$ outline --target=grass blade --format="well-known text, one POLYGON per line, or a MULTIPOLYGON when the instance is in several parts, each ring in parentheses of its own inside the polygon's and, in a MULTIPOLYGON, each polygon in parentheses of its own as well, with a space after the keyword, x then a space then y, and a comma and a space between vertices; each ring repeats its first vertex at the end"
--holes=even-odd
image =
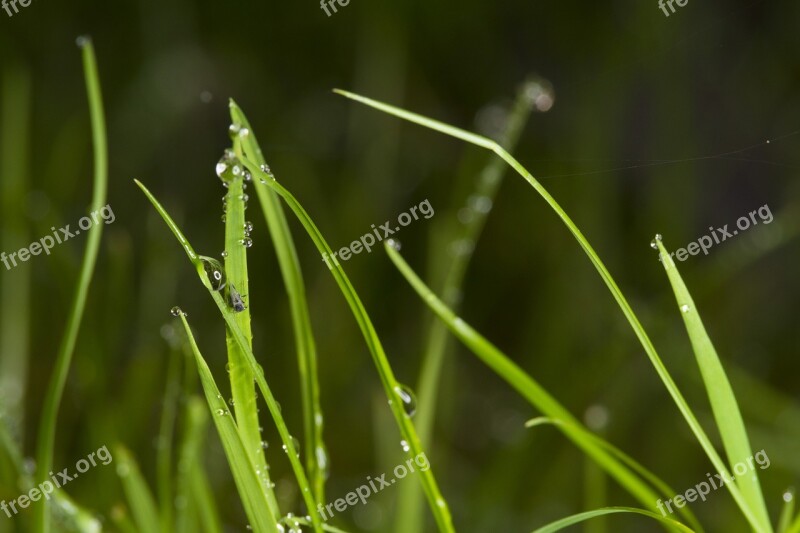
MULTIPOLYGON (((331 272, 346 300, 358 324, 377 369, 392 411, 403 438, 408 444, 408 457, 412 458, 422 453, 422 447, 411 419, 404 411, 400 394, 401 386, 395 377, 373 325, 362 303, 349 279, 340 265, 333 261, 331 272)), ((264 172, 250 160, 245 157, 242 161, 254 176, 260 177, 256 180, 256 187, 267 186, 280 195, 295 214, 320 252, 330 257, 333 252, 308 214, 291 193, 276 181, 273 175, 264 172)), ((441 494, 431 468, 419 474, 433 514, 440 531, 453 531, 452 520, 448 506, 441 494)))
MULTIPOLYGON (((298 361, 304 429, 304 443, 306 467, 317 501, 324 502, 324 486, 328 470, 328 458, 323 439, 323 421, 318 380, 317 355, 300 264, 285 214, 278 195, 267 188, 256 187, 255 191, 264 214, 288 297, 298 361)), ((266 163, 254 132, 248 120, 237 104, 231 99, 230 110, 232 122, 240 130, 250 132, 245 135, 239 135, 243 154, 260 167, 266 163)))
MULTIPOLYGON (((657 246, 666 272, 673 289, 702 377, 712 410, 730 466, 752 457, 752 451, 742 416, 732 388, 716 351, 703 324, 696 306, 672 259, 661 241, 658 235, 654 241, 657 246)), ((742 497, 755 515, 763 531, 771 531, 770 521, 756 471, 752 469, 751 474, 746 476, 736 476, 735 482, 741 491, 742 497)))
MULTIPOLYGON (((421 298, 463 344, 529 402, 534 407, 546 415, 546 420, 553 419, 559 421, 555 425, 571 440, 613 477, 635 498, 643 504, 649 506, 655 503, 660 497, 625 464, 638 466, 639 473, 646 472, 646 478, 661 490, 662 495, 672 496, 675 492, 653 474, 631 459, 620 461, 619 456, 627 456, 591 432, 537 382, 520 368, 515 363, 448 308, 422 281, 393 247, 387 245, 385 248, 391 260, 421 298)), ((693 523, 697 522, 691 514, 683 514, 693 523)))
POLYGON ((307 477, 299 460, 299 455, 284 420, 279 407, 265 379, 263 370, 257 362, 244 336, 234 318, 234 313, 220 294, 212 288, 205 272, 203 263, 179 228, 170 216, 148 189, 139 180, 134 180, 137 185, 144 193, 183 248, 193 265, 201 281, 208 291, 240 348, 246 357, 247 362, 254 373, 256 382, 266 402, 270 413, 275 423, 299 486, 302 495, 312 519, 313 528, 317 532, 322 531, 320 519, 317 513, 313 512, 318 507, 309 485, 307 477))
MULTIPOLYGON (((420 115, 413 113, 361 96, 336 89, 336 93, 403 119, 465 141, 492 151, 500 157, 528 182, 553 210, 571 232, 598 272, 625 316, 670 395, 703 449, 718 472, 730 477, 724 462, 719 455, 666 368, 646 332, 613 278, 597 254, 577 226, 544 187, 510 154, 495 142, 489 139, 420 115)), ((771 529, 762 529, 762 525, 742 495, 736 484, 725 484, 744 515, 756 531, 771 531, 771 529)))
MULTIPOLYGON (((78 281, 64 334, 57 354, 55 367, 44 399, 39 428, 37 448, 37 477, 39 483, 45 481, 53 467, 53 457, 58 410, 69 370, 98 254, 103 225, 94 224, 89 234, 78 281)), ((93 195, 91 203, 91 211, 99 211, 105 204, 107 185, 107 150, 105 122, 96 60, 92 43, 88 38, 82 38, 78 41, 82 47, 83 59, 91 119, 94 154, 94 166, 93 195)), ((49 508, 47 504, 36 506, 33 512, 33 531, 37 533, 49 533, 50 527, 49 508)))
MULTIPOLYGON (((784 503, 776 530, 776 533, 787 533, 790 528, 790 523, 792 519, 792 515, 794 514, 794 502, 795 494, 793 489, 789 489, 783 494, 784 503)), ((800 524, 800 516, 798 516, 798 524, 800 524)))
MULTIPOLYGON (((417 392, 418 404, 415 424, 421 441, 425 445, 432 443, 432 433, 436 414, 437 396, 442 370, 451 342, 444 324, 434 318, 431 322, 426 336, 417 392)), ((490 210, 471 209, 471 219, 447 235, 447 241, 469 243, 461 254, 444 254, 443 262, 448 260, 441 294, 446 305, 453 309, 457 308, 464 276, 490 210)), ((529 80, 520 87, 500 142, 511 151, 516 144, 529 116, 534 103, 531 94, 538 86, 538 82, 529 80)), ((422 501, 419 486, 415 484, 407 484, 400 487, 396 515, 395 532, 420 531, 424 525, 421 511, 422 501)), ((488 205, 493 203, 507 167, 497 158, 491 158, 478 176, 477 185, 472 195, 488 205)))
POLYGON ((149 531, 154 532, 161 531, 159 514, 155 499, 150 491, 144 478, 141 473, 139 468, 131 453, 119 444, 115 450, 115 457, 118 462, 116 470, 121 480, 135 524, 140 531, 149 531))
POLYGON ((564 518, 537 529, 532 533, 553 533, 561 530, 567 527, 599 516, 618 513, 631 513, 638 514, 652 518, 677 529, 684 532, 693 533, 693 530, 677 521, 664 517, 656 513, 640 509, 625 507, 608 507, 581 513, 564 518))
POLYGON ((180 371, 182 354, 179 349, 173 348, 170 353, 166 377, 166 385, 157 441, 156 463, 157 467, 157 491, 159 503, 162 531, 168 531, 172 529, 173 519, 173 511, 175 498, 173 494, 172 456, 174 429, 180 390, 180 371))
MULTIPOLYGON (((265 484, 267 499, 273 515, 280 516, 280 512, 272 487, 262 445, 253 372, 228 328, 226 336, 232 396, 237 425, 245 443, 245 448, 257 470, 265 474, 265 484)), ((250 238, 245 227, 245 201, 243 172, 234 173, 232 164, 221 176, 229 190, 225 196, 225 253, 224 262, 227 285, 224 290, 230 294, 234 289, 242 295, 249 295, 249 284, 245 240, 250 238)), ((234 315, 234 319, 246 339, 248 346, 252 351, 251 318, 249 300, 247 305, 234 315)))
POLYGON ((246 452, 245 437, 234 421, 206 363, 199 350, 184 313, 179 314, 196 361, 201 384, 216 427, 247 515, 253 530, 259 532, 277 532, 277 518, 267 503, 266 484, 256 473, 251 454, 246 452))

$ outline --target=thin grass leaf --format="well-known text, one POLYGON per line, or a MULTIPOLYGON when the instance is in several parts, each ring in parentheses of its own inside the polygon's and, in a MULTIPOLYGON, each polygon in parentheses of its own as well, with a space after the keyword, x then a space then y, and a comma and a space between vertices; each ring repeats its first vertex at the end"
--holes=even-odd
POLYGON ((161 521, 161 531, 167 531, 172 530, 173 518, 173 512, 175 497, 173 493, 172 456, 174 429, 180 391, 180 375, 182 354, 179 349, 173 348, 170 353, 166 377, 166 384, 157 440, 156 462, 157 476, 157 492, 159 504, 161 521))
MULTIPOLYGON (((635 498, 646 506, 651 506, 659 499, 659 495, 643 482, 629 466, 637 465, 636 471, 646 473, 645 478, 659 488, 662 494, 671 497, 675 492, 653 474, 599 437, 592 433, 537 382, 508 357, 454 313, 428 288, 393 247, 386 244, 385 248, 393 263, 421 298, 463 344, 521 395, 534 407, 546 415, 545 420, 557 420, 556 426, 577 446, 613 477, 635 498), (622 456, 628 460, 621 461, 622 456)), ((686 519, 697 525, 697 520, 687 509, 686 519)), ((533 419, 540 423, 543 419, 533 419)))
MULTIPOLYGON (((375 364, 392 412, 403 438, 408 444, 408 457, 412 458, 422 453, 422 447, 412 421, 403 408, 403 392, 400 384, 396 379, 373 325, 362 303, 350 281, 341 266, 334 261, 330 270, 349 305, 361 331, 375 364)), ((333 252, 308 214, 290 192, 277 182, 272 174, 267 174, 245 157, 242 161, 256 179, 255 187, 267 186, 280 195, 295 214, 320 252, 330 257, 333 252)), ((440 531, 454 532, 450 511, 439 489, 431 468, 419 474, 428 502, 440 531)))
POLYGON ((134 180, 137 185, 144 193, 183 248, 192 263, 199 278, 208 291, 239 346, 245 354, 247 361, 254 373, 257 384, 267 404, 268 409, 275 423, 302 495, 312 519, 313 528, 317 532, 322 531, 320 519, 317 513, 313 512, 318 507, 309 485, 307 477, 299 460, 299 454, 294 444, 281 413, 280 409, 264 377, 263 369, 257 362, 244 336, 234 318, 234 313, 218 291, 213 289, 205 272, 203 262, 171 217, 147 188, 139 180, 134 180))
MULTIPOLYGON (((696 306, 674 262, 661 241, 660 235, 653 242, 657 245, 663 265, 673 289, 702 377, 716 423, 731 469, 736 463, 752 458, 752 451, 743 419, 732 388, 718 355, 703 324, 696 306)), ((771 531, 770 521, 756 470, 751 468, 751 474, 744 476, 736 476, 735 483, 740 488, 743 498, 754 513, 764 531, 771 531)))
MULTIPOLYGON (((48 479, 48 473, 52 470, 58 410, 63 393, 84 311, 88 293, 98 255, 103 225, 95 224, 89 232, 79 277, 63 337, 57 353, 55 367, 44 400, 40 420, 37 447, 37 484, 48 479)), ((99 211, 105 205, 107 185, 107 150, 105 122, 96 59, 91 41, 87 38, 80 38, 79 43, 82 47, 83 60, 91 120, 94 158, 93 196, 91 203, 91 211, 99 211)), ((36 533, 49 533, 50 527, 49 506, 45 503, 33 509, 33 523, 32 530, 36 533)))
MULTIPOLYGON (((274 516, 281 516, 277 501, 274 494, 264 453, 258 413, 253 371, 247 363, 246 357, 238 346, 229 329, 226 329, 226 336, 232 396, 237 425, 246 444, 245 448, 257 470, 265 475, 264 481, 269 505, 274 516)), ((225 251, 224 264, 227 283, 224 289, 229 297, 236 291, 241 295, 249 295, 249 285, 245 239, 249 240, 249 235, 246 229, 244 182, 243 173, 240 168, 238 174, 233 170, 237 165, 231 165, 221 175, 228 190, 225 196, 225 251)), ((252 351, 252 337, 249 298, 248 303, 233 316, 252 351)))
MULTIPOLYGON (((328 457, 323 438, 323 421, 318 380, 317 354, 300 263, 286 217, 278 195, 267 188, 256 187, 255 191, 264 214, 288 297, 299 370, 304 433, 305 464, 317 501, 324 502, 324 486, 328 470, 328 457)), ((254 131, 243 112, 232 99, 229 105, 232 122, 240 133, 241 155, 246 156, 260 167, 266 163, 254 131)))
MULTIPOLYGON (((424 343, 422 363, 417 390, 417 413, 415 423, 421 442, 425 445, 431 445, 442 368, 452 343, 443 322, 432 318, 424 343)), ((443 267, 446 271, 441 292, 445 304, 453 309, 457 309, 464 277, 490 210, 473 209, 468 221, 449 231, 444 240, 448 242, 460 242, 472 244, 464 247, 464 252, 457 254, 442 254, 442 261, 448 263, 443 267)), ((520 86, 500 140, 501 144, 509 150, 513 150, 526 123, 534 104, 531 94, 538 82, 530 80, 520 86)), ((399 490, 395 528, 396 533, 404 533, 408 531, 419 531, 423 529, 422 500, 419 486, 415 484, 404 484, 399 490)), ((492 205, 507 168, 500 159, 491 157, 479 174, 472 197, 481 199, 484 204, 492 205)))
POLYGON ((121 445, 116 445, 114 454, 117 465, 116 470, 119 476, 135 523, 139 531, 157 532, 161 530, 159 514, 156 501, 147 484, 135 460, 130 452, 121 445))
MULTIPOLYGON (((775 533, 785 533, 790 529, 792 517, 794 513, 795 503, 794 505, 795 493, 794 489, 790 488, 784 493, 783 497, 784 503, 775 533)), ((799 523, 800 525, 800 516, 798 516, 799 523)))
POLYGON ((581 513, 564 518, 537 529, 532 533, 553 533, 575 524, 600 516, 618 513, 632 513, 650 517, 678 530, 689 533, 694 533, 692 529, 676 521, 653 512, 629 507, 608 507, 581 513))
POLYGON ((208 366, 200 352, 186 318, 185 314, 181 312, 180 317, 196 361, 201 384, 210 410, 227 458, 248 519, 253 530, 259 532, 278 532, 277 519, 267 502, 266 487, 264 482, 256 472, 256 468, 252 461, 252 455, 246 452, 245 438, 228 411, 226 402, 219 390, 208 366))
POLYGON ((203 468, 201 451, 204 445, 208 421, 208 409, 204 401, 200 397, 192 396, 186 401, 184 416, 184 423, 177 467, 176 492, 176 500, 188 503, 177 507, 175 515, 175 532, 180 533, 191 533, 195 530, 189 527, 189 512, 197 513, 201 517, 195 517, 196 521, 202 524, 209 531, 221 531, 221 526, 213 497, 210 501, 204 491, 208 488, 203 468))
MULTIPOLYGON (((452 126, 365 97, 336 89, 336 93, 395 116, 487 149, 495 153, 504 160, 531 185, 553 210, 571 232, 598 272, 625 316, 670 395, 703 449, 718 472, 729 477, 726 466, 694 414, 665 366, 646 332, 613 278, 591 245, 571 219, 544 187, 510 154, 494 141, 452 126)), ((765 528, 742 495, 736 484, 725 484, 747 520, 756 531, 771 532, 771 527, 765 528)))
POLYGON ((191 486, 192 496, 192 501, 196 510, 202 529, 205 533, 223 533, 223 528, 218 511, 215 497, 208 479, 205 473, 201 467, 195 468, 191 486))

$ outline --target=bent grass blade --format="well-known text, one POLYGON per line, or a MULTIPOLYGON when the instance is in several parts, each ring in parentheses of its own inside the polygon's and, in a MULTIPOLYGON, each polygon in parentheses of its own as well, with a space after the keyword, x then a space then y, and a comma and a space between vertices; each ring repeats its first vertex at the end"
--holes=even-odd
MULTIPOLYGON (((676 266, 659 237, 654 240, 658 248, 664 268, 675 295, 702 377, 703 381, 730 466, 752 457, 752 451, 742 416, 732 388, 718 355, 710 339, 691 296, 676 266)), ((771 531, 770 521, 756 471, 752 470, 750 475, 736 476, 735 483, 740 488, 743 498, 754 513, 764 531, 771 531)))
POLYGON ((316 532, 322 531, 320 517, 313 510, 317 509, 317 504, 309 486, 307 477, 299 460, 297 451, 293 442, 278 405, 265 379, 264 374, 235 319, 234 313, 220 294, 212 288, 205 272, 203 263, 177 225, 159 202, 141 182, 134 180, 137 185, 144 193, 183 248, 193 265, 202 283, 206 288, 214 301, 233 336, 246 358, 247 363, 253 371, 256 382, 267 404, 271 416, 276 425, 294 474, 296 478, 303 498, 312 518, 312 523, 316 532))
POLYGON ((581 513, 564 518, 537 529, 532 533, 553 533, 561 530, 567 527, 599 516, 618 513, 631 513, 646 516, 659 521, 671 527, 687 533, 694 533, 694 531, 683 524, 674 520, 664 517, 656 513, 640 509, 625 507, 608 507, 581 513))
MULTIPOLYGON (((52 469, 58 411, 74 351, 99 250, 103 225, 95 225, 89 233, 76 289, 68 317, 64 335, 58 350, 55 366, 44 400, 40 420, 37 447, 37 484, 47 480, 48 474, 52 469)), ((100 211, 106 202, 108 160, 105 122, 96 60, 92 43, 88 38, 83 38, 78 42, 82 48, 82 54, 90 113, 94 158, 93 194, 91 204, 91 211, 100 211)), ((38 505, 33 511, 32 530, 37 533, 49 533, 50 529, 49 505, 38 505)))
MULTIPOLYGON (((598 272, 625 316, 667 390, 701 446, 719 473, 726 474, 727 468, 666 368, 646 332, 613 278, 595 251, 579 229, 562 208, 533 175, 495 141, 417 114, 349 92, 336 89, 336 93, 387 113, 492 151, 504 160, 533 187, 536 192, 544 199, 571 232, 598 272)), ((742 495, 736 484, 725 484, 732 496, 752 527, 757 531, 771 532, 771 528, 763 525, 742 495)))
MULTIPOLYGON (((466 347, 521 395, 534 407, 546 415, 547 419, 559 420, 556 426, 568 438, 614 478, 635 498, 647 507, 659 500, 659 495, 655 492, 623 463, 627 463, 641 474, 669 498, 673 493, 664 482, 598 436, 585 429, 581 423, 547 391, 508 357, 454 313, 431 291, 409 266, 398 251, 387 245, 385 249, 393 263, 420 297, 466 347)), ((698 525, 697 520, 688 510, 684 515, 688 521, 698 525)))

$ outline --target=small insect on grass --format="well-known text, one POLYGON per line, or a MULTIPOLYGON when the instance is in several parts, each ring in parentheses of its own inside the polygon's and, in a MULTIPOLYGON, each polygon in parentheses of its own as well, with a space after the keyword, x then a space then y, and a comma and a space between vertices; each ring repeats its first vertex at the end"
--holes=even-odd
POLYGON ((246 307, 243 300, 241 296, 233 284, 229 284, 227 290, 227 302, 236 313, 244 311, 246 307))

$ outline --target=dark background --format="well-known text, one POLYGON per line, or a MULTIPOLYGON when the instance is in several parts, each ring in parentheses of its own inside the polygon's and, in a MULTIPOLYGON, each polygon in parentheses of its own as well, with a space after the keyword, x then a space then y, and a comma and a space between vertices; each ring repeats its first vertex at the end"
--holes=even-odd
MULTIPOLYGON (((401 230, 403 254, 423 274, 450 252, 430 244, 437 229, 451 224, 490 154, 335 96, 332 87, 348 89, 472 130, 490 133, 480 111, 508 105, 525 77, 536 74, 552 83, 556 103, 547 113, 533 113, 515 154, 573 217, 613 274, 693 407, 707 420, 711 413, 672 293, 649 242, 658 231, 672 251, 767 203, 775 218, 678 265, 734 384, 756 451, 764 447, 773 464, 760 475, 772 516, 779 512, 782 492, 800 476, 798 277, 800 73, 800 4, 792 1, 706 2, 694 0, 667 18, 654 0, 454 2, 353 0, 330 18, 313 2, 55 2, 35 0, 11 19, 0 10, 0 76, 29 80, 30 119, 5 146, 25 151, 27 190, 1 197, 3 227, 23 228, 32 240, 83 216, 91 195, 91 141, 78 35, 89 34, 96 48, 108 124, 110 155, 109 201, 117 218, 106 232, 60 416, 55 464, 67 466, 104 444, 122 442, 134 451, 149 481, 154 479, 154 449, 163 394, 173 304, 186 310, 219 383, 224 383, 224 328, 171 235, 131 180, 142 180, 175 216, 199 252, 216 257, 223 247, 220 200, 224 192, 213 168, 229 141, 227 98, 234 97, 248 115, 276 177, 302 202, 335 250, 427 198, 437 214, 401 230)), ((465 280, 461 315, 580 416, 594 405, 609 417, 601 433, 681 491, 703 480, 711 468, 609 293, 570 233, 529 185, 510 172, 503 184, 465 280)), ((537 413, 459 344, 446 365, 434 443, 427 453, 462 531, 529 531, 550 520, 588 509, 586 459, 551 427, 523 428, 537 413)), ((351 314, 314 246, 289 215, 303 267, 319 354, 326 441, 331 458, 330 501, 401 461, 378 377, 351 314)), ((86 240, 77 238, 10 271, 0 270, 4 288, 30 285, 29 305, 3 294, 2 321, 30 346, 0 353, 7 372, 19 358, 29 358, 22 436, 26 453, 33 454, 38 418, 86 240)), ((253 199, 254 246, 249 251, 255 351, 294 431, 301 432, 298 380, 286 297, 262 214, 253 199)), ((402 383, 416 384, 430 314, 379 249, 344 263, 402 383)), ((68 486, 80 504, 105 515, 123 496, 113 469, 107 467, 68 486)), ((245 521, 215 433, 210 430, 206 457, 224 517, 236 532, 245 521)), ((718 491, 693 508, 709 531, 747 531, 744 520, 727 492, 718 491)), ((395 493, 388 489, 363 509, 348 511, 338 523, 351 530, 389 530, 395 493)), ((293 501, 291 474, 276 444, 267 452, 282 499, 293 501)), ((609 531, 644 531, 656 528, 644 518, 609 518, 609 531)), ((604 505, 632 505, 632 499, 609 480, 604 505)), ((264 419, 266 441, 279 442, 272 422, 264 419)), ((0 498, 15 498, 16 488, 6 488, 0 498)), ((2 517, 0 531, 14 524, 2 517)), ((0 239, 0 250, 16 249, 0 239)))

